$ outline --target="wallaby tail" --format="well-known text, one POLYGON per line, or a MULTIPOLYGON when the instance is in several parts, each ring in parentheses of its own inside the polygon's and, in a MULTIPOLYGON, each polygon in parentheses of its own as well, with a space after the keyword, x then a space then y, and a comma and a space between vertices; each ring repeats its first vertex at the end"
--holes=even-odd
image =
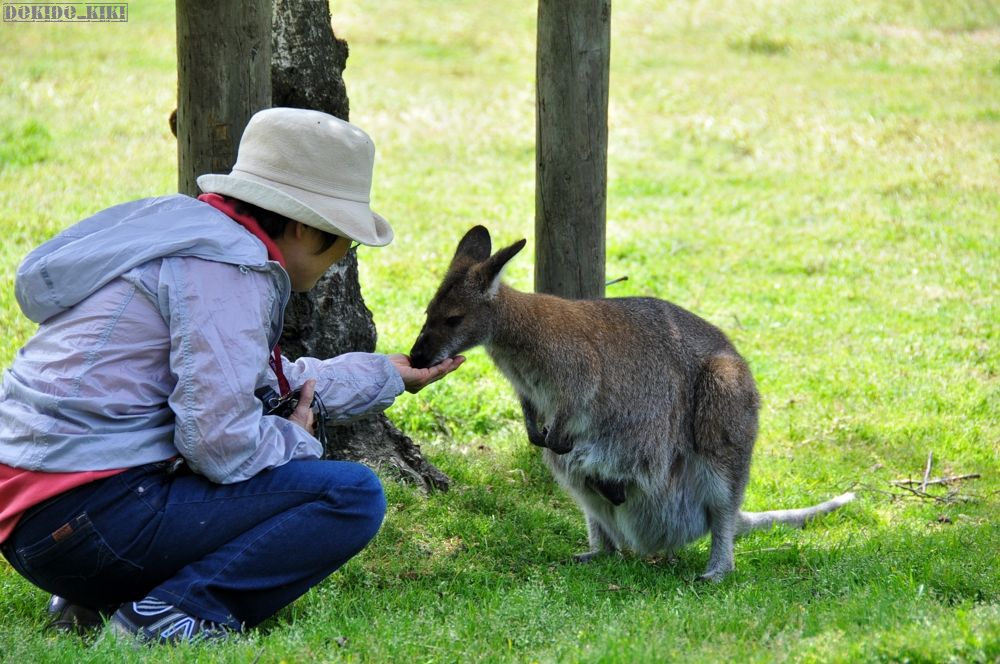
POLYGON ((740 512, 736 535, 741 535, 753 530, 768 529, 777 524, 781 524, 797 528, 801 528, 807 521, 817 516, 829 513, 856 499, 854 492, 848 492, 824 502, 810 507, 795 509, 777 510, 762 512, 740 512))

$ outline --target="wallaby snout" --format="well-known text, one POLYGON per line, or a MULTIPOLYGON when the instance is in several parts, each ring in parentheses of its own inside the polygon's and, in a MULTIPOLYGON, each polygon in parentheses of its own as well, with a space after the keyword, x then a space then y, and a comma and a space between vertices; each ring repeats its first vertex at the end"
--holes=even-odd
POLYGON ((436 347, 441 345, 436 344, 430 335, 426 332, 426 329, 422 329, 409 353, 411 364, 414 368, 421 369, 433 366, 436 355, 439 349, 436 347))
POLYGON ((423 327, 409 353, 412 366, 416 368, 426 368, 434 365, 467 349, 473 345, 465 342, 473 330, 462 330, 464 316, 456 314, 439 321, 428 314, 428 320, 423 327))

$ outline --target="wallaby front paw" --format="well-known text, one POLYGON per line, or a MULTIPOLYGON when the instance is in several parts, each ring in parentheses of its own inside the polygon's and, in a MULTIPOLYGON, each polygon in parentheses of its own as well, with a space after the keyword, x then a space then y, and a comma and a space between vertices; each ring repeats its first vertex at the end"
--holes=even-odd
POLYGON ((536 446, 541 447, 545 447, 546 443, 544 432, 532 431, 528 430, 528 439, 530 443, 536 446))
POLYGON ((551 450, 557 454, 565 454, 573 450, 574 445, 574 441, 570 438, 562 435, 554 430, 546 428, 543 432, 545 436, 545 441, 544 446, 551 450))

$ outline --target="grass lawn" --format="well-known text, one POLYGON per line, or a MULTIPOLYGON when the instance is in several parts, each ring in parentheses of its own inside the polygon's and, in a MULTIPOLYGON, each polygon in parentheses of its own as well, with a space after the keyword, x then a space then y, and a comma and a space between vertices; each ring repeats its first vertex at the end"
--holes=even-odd
MULTIPOLYGON (((223 645, 135 651, 43 632, 45 597, 0 561, 0 660, 8 662, 299 662, 332 661, 719 662, 1000 661, 1000 307, 1000 6, 990 0, 699 0, 618 0, 613 5, 607 276, 629 276, 608 295, 654 295, 683 305, 723 327, 752 365, 765 403, 746 508, 794 508, 854 488, 858 501, 799 532, 778 529, 739 540, 736 572, 718 586, 695 583, 708 557, 707 539, 682 550, 676 563, 626 556, 579 567, 565 561, 586 546, 584 519, 547 473, 523 434, 513 392, 479 349, 456 375, 392 406, 391 416, 455 482, 452 491, 427 497, 386 477, 389 511, 382 532, 360 557, 260 628, 223 645), (934 476, 982 474, 922 500, 890 484, 895 478, 920 477, 932 451, 934 476)), ((377 142, 374 207, 394 223, 398 239, 386 249, 362 249, 362 284, 386 353, 409 349, 457 239, 473 223, 487 224, 499 244, 529 237, 528 249, 508 268, 507 283, 530 290, 534 188, 534 2, 358 0, 334 4, 334 27, 352 48, 346 76, 353 117, 377 142)), ((176 151, 167 123, 176 91, 173 5, 169 0, 132 1, 127 24, 0 24, 0 365, 6 366, 33 329, 12 297, 15 267, 27 251, 65 226, 107 205, 175 190, 176 151)))

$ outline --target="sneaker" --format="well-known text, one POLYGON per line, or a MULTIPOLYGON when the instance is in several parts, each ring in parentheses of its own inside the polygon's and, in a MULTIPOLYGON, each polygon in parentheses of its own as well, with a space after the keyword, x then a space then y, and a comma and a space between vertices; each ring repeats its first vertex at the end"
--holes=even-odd
POLYGON ((229 635, 230 629, 212 621, 197 618, 170 604, 153 598, 147 598, 140 601, 124 603, 112 616, 108 624, 117 636, 130 636, 147 643, 172 644, 182 642, 199 642, 226 639, 229 635))
POLYGON ((72 603, 60 596, 52 595, 46 609, 49 619, 47 627, 56 631, 79 634, 81 635, 92 629, 100 627, 113 610, 103 611, 72 603))

